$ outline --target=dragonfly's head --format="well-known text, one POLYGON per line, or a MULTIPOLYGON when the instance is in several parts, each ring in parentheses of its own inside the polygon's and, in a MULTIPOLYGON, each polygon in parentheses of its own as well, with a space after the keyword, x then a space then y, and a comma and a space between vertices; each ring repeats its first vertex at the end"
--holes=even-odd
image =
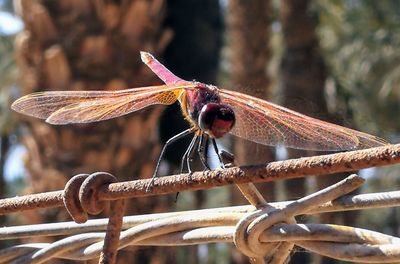
POLYGON ((208 103, 203 106, 200 112, 198 119, 198 123, 200 128, 205 132, 211 136, 215 138, 219 138, 223 136, 231 130, 235 122, 235 115, 233 109, 229 106, 224 104, 216 103, 208 103))

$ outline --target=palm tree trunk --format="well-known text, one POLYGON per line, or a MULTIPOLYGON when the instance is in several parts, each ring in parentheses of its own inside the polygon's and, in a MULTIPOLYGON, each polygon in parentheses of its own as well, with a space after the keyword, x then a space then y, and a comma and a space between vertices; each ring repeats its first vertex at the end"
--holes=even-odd
MULTIPOLYGON (((22 94, 46 90, 112 90, 160 83, 156 78, 140 61, 139 50, 146 50, 158 56, 162 54, 171 37, 171 32, 162 28, 165 10, 163 1, 122 1, 121 3, 104 1, 28 1, 20 0, 17 8, 27 27, 18 37, 16 57, 21 72, 22 94)), ((97 171, 112 172, 120 181, 151 177, 160 149, 156 127, 162 108, 157 107, 146 111, 113 120, 85 125, 52 126, 38 120, 24 117, 24 122, 30 133, 24 136, 23 140, 28 150, 28 158, 26 164, 29 174, 30 192, 34 193, 62 189, 68 179, 78 173, 91 173, 97 171)), ((126 214, 136 214, 153 211, 156 206, 164 205, 166 197, 128 200, 126 214)), ((121 253, 119 261, 145 263, 154 257, 154 250, 141 250, 136 254, 129 252, 121 253)), ((38 222, 55 222, 69 219, 65 210, 51 210, 39 213, 36 218, 38 222)), ((170 253, 158 255, 161 262, 175 260, 170 253)))
MULTIPOLYGON (((167 14, 165 21, 165 26, 172 29, 174 33, 174 37, 164 52, 165 65, 178 76, 187 80, 197 80, 205 83, 216 84, 217 82, 219 55, 222 45, 222 17, 220 7, 218 1, 212 0, 171 0, 168 1, 167 14)), ((165 109, 160 120, 160 133, 161 141, 165 142, 169 138, 188 128, 188 124, 182 117, 181 110, 177 103, 171 107, 165 109), (170 126, 173 122, 174 126, 170 126)), ((180 167, 181 159, 190 142, 190 137, 179 141, 166 154, 166 158, 172 166, 170 172, 179 171, 180 167)), ((177 260, 181 263, 202 263, 206 262, 199 257, 199 246, 180 247, 177 254, 181 257, 177 260)), ((185 203, 188 196, 192 196, 192 201, 191 208, 196 209, 203 208, 208 199, 212 199, 212 196, 208 196, 206 191, 197 191, 180 195, 178 199, 177 203, 185 203)), ((204 170, 198 158, 196 158, 191 170, 204 170)), ((207 254, 207 261, 214 264, 216 256, 212 254, 207 254)), ((211 252, 214 250, 219 250, 213 243, 207 246, 207 252, 211 252)))
MULTIPOLYGON (((139 50, 149 51, 158 57, 164 57, 173 70, 177 69, 179 63, 186 62, 182 68, 190 69, 189 73, 196 77, 199 67, 188 67, 192 62, 187 54, 199 55, 198 50, 186 44, 186 50, 174 50, 182 34, 205 38, 212 31, 214 37, 207 40, 218 44, 203 52, 201 57, 209 58, 211 62, 197 61, 204 69, 210 81, 215 81, 218 50, 221 42, 220 32, 210 23, 204 22, 206 15, 210 21, 220 20, 217 1, 208 1, 210 10, 196 11, 182 1, 179 5, 173 1, 154 0, 144 1, 64 1, 63 2, 20 0, 17 8, 26 25, 26 29, 17 38, 17 60, 21 73, 23 94, 46 90, 111 90, 152 85, 161 83, 147 67, 140 61, 139 50), (179 31, 178 25, 170 22, 176 16, 175 12, 182 13, 186 28, 186 32, 179 31), (199 30, 205 28, 210 31, 200 33, 199 30)), ((62 189, 68 179, 78 173, 89 173, 97 171, 106 171, 112 173, 122 181, 151 177, 160 151, 158 121, 160 116, 164 116, 163 107, 156 107, 113 120, 85 125, 51 126, 40 121, 29 118, 22 119, 30 133, 25 136, 23 140, 28 149, 27 167, 29 172, 30 192, 39 192, 62 189)), ((155 248, 147 249, 141 247, 119 252, 119 263, 177 262, 173 248, 155 248)), ((172 210, 174 198, 167 196, 128 200, 126 215, 172 210)), ((64 210, 48 210, 36 216, 37 222, 51 222, 69 219, 64 210)), ((165 130, 171 130, 177 126, 169 124, 165 130)), ((174 115, 182 119, 179 113, 174 115)))
MULTIPOLYGON (((284 105, 292 109, 305 114, 329 121, 333 119, 328 110, 324 97, 324 88, 327 76, 325 64, 321 55, 318 42, 315 31, 316 23, 312 18, 310 12, 310 1, 306 0, 285 0, 281 2, 281 17, 285 50, 281 63, 282 85, 284 90, 285 98, 284 105), (319 114, 315 113, 317 109, 319 114)), ((285 182, 288 198, 294 198, 303 197, 307 192, 307 183, 305 179, 296 179, 285 182)), ((313 189, 319 189, 328 186, 342 178, 345 175, 337 175, 328 177, 318 177, 317 184, 313 189)), ((292 259, 292 263, 308 263, 308 254, 295 254, 292 259)), ((304 156, 305 151, 290 150, 288 155, 292 158, 304 156)), ((322 221, 331 223, 335 223, 334 214, 324 214, 322 221)), ((307 151, 307 155, 315 155, 320 153, 307 151)), ((327 263, 334 260, 325 258, 322 262, 327 263)), ((335 212, 335 216, 339 215, 335 212)))
MULTIPOLYGON (((266 73, 266 69, 270 58, 270 50, 269 46, 270 30, 269 32, 272 9, 270 1, 260 0, 256 0, 248 2, 237 0, 229 0, 228 24, 229 44, 230 48, 231 76, 233 87, 240 87, 235 90, 261 98, 267 98, 269 92, 270 80, 266 73)), ((237 164, 250 164, 265 163, 273 160, 274 156, 270 148, 258 144, 240 139, 235 139, 235 159, 237 164)), ((275 196, 273 183, 257 184, 258 188, 267 200, 272 200, 275 196)), ((239 204, 245 202, 244 198, 236 188, 231 191, 231 204, 239 204)), ((236 263, 247 263, 248 259, 238 254, 234 254, 232 260, 236 263)))
MULTIPOLYGON (((229 42, 231 49, 231 56, 230 60, 232 65, 231 76, 233 87, 237 87, 236 90, 261 98, 267 98, 269 94, 270 80, 267 75, 266 70, 270 57, 269 39, 270 35, 269 28, 270 27, 271 7, 269 1, 253 1, 250 3, 244 3, 243 1, 233 0, 230 1, 228 22, 229 28, 229 42)), ((235 148, 236 156, 236 160, 238 164, 267 162, 273 160, 273 155, 270 149, 264 146, 247 141, 237 139, 235 148)), ((274 198, 273 184, 264 185, 266 198, 274 198)))

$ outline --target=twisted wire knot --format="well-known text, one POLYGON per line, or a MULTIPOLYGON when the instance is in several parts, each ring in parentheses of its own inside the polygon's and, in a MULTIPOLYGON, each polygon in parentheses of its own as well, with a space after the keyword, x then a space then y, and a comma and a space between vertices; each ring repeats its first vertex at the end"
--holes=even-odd
POLYGON ((252 258, 260 258, 273 255, 281 244, 281 242, 261 242, 260 239, 261 234, 274 225, 280 223, 296 223, 294 217, 285 214, 283 210, 275 208, 271 206, 266 206, 249 214, 248 214, 237 223, 234 238, 234 242, 237 248, 245 255, 252 258))
POLYGON ((117 178, 108 173, 102 172, 97 172, 92 174, 79 174, 71 178, 66 184, 63 195, 63 202, 68 212, 76 223, 85 223, 88 219, 88 214, 98 214, 102 212, 106 206, 106 202, 99 200, 98 191, 101 186, 112 183, 117 182, 117 178))

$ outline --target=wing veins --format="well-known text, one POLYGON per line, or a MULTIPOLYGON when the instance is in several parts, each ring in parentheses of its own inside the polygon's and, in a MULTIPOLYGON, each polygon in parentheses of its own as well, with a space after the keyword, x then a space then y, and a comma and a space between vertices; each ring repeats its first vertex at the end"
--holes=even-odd
MULTIPOLYGON (((195 84, 181 84, 183 85, 168 86, 166 85, 127 89, 119 91, 54 91, 34 93, 23 97, 17 100, 11 107, 18 112, 44 119, 49 119, 50 116, 56 117, 55 112, 61 113, 61 109, 65 110, 69 108, 71 112, 73 108, 83 103, 90 103, 104 105, 121 101, 122 105, 124 101, 129 102, 138 98, 145 100, 148 97, 154 97, 152 101, 147 101, 151 104, 169 104, 177 100, 177 95, 181 93, 184 89, 190 89, 195 87, 195 84), (165 94, 169 92, 173 94, 165 94)), ((147 106, 145 104, 142 108, 147 106)))
POLYGON ((358 131, 343 127, 310 117, 304 115, 258 98, 232 91, 218 89, 222 99, 226 99, 227 104, 231 103, 232 108, 236 105, 242 110, 236 111, 239 115, 243 115, 249 119, 253 116, 256 120, 249 120, 243 119, 246 125, 252 124, 261 129, 262 124, 259 123, 265 122, 268 127, 272 128, 274 132, 269 131, 262 133, 256 131, 252 134, 253 138, 244 135, 244 133, 249 134, 242 128, 233 128, 232 133, 238 136, 247 138, 261 144, 272 145, 276 145, 280 142, 289 147, 310 149, 317 150, 343 150, 366 147, 377 146, 387 144, 384 140, 358 131), (273 138, 261 138, 261 136, 271 137, 273 138), (258 119, 261 114, 263 119, 258 119))

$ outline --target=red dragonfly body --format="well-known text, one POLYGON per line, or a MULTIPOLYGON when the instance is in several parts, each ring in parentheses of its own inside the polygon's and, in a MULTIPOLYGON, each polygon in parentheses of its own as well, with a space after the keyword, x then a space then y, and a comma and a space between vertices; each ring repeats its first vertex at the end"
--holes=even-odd
POLYGON ((198 128, 196 132, 204 132, 213 138, 219 138, 223 136, 231 130, 235 122, 235 118, 234 111, 229 106, 222 103, 216 87, 205 85, 201 83, 197 83, 195 89, 187 90, 182 96, 180 100, 183 114, 188 117, 187 119, 192 125, 194 127, 198 128))
POLYGON ((50 124, 86 123, 104 120, 124 115, 154 104, 171 104, 178 100, 185 118, 191 123, 192 128, 175 139, 194 131, 196 136, 185 155, 189 156, 199 137, 201 138, 205 135, 213 140, 221 137, 228 133, 265 145, 283 145, 291 148, 330 151, 340 151, 379 146, 387 143, 383 140, 374 136, 309 117, 272 103, 244 94, 197 82, 191 82, 178 78, 148 53, 141 52, 143 62, 167 84, 165 85, 114 91, 55 91, 34 93, 23 97, 14 102, 12 108, 21 113, 44 119, 50 124))

